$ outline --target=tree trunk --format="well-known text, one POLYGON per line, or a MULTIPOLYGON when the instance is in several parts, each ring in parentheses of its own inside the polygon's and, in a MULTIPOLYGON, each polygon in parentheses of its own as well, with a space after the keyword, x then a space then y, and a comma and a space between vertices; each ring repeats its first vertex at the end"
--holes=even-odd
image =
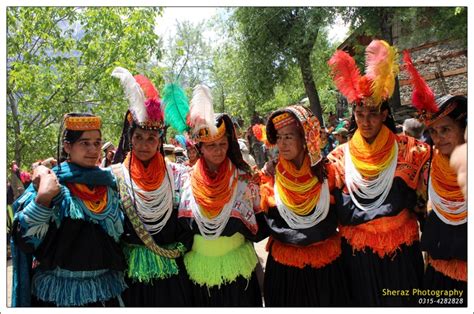
POLYGON ((221 112, 223 113, 227 112, 225 110, 225 97, 224 88, 225 87, 221 86, 221 112))
MULTIPOLYGON (((392 26, 394 17, 393 8, 382 8, 380 16, 380 31, 383 39, 393 46, 393 28, 392 26)), ((401 106, 400 92, 399 87, 400 89, 398 77, 395 77, 395 85, 394 92, 392 96, 389 100, 389 105, 391 108, 393 113, 397 111, 401 106)))
POLYGON ((13 132, 13 135, 15 139, 14 148, 14 159, 19 168, 20 166, 21 168, 22 159, 21 152, 21 148, 23 144, 20 138, 21 133, 20 122, 17 103, 13 95, 11 94, 9 95, 8 96, 8 103, 10 107, 12 114, 13 126, 13 130, 9 130, 9 132, 13 132))
POLYGON ((322 110, 318 94, 313 77, 311 66, 310 56, 310 52, 303 52, 298 57, 298 61, 302 75, 304 85, 306 93, 308 97, 311 109, 320 122, 321 126, 324 126, 324 121, 322 115, 322 110))

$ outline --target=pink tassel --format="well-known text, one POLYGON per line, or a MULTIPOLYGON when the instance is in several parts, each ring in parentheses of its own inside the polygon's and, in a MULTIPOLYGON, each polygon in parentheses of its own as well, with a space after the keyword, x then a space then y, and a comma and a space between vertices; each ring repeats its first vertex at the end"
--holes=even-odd
POLYGON ((159 121, 163 120, 163 116, 161 108, 161 104, 159 100, 157 99, 147 99, 145 102, 146 112, 147 110, 148 119, 154 121, 159 121))

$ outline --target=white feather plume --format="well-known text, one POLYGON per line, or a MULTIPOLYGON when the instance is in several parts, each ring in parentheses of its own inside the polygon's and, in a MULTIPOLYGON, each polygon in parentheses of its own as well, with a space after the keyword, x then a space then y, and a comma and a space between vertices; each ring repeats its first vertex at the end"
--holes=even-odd
POLYGON ((135 119, 136 119, 140 122, 146 121, 147 117, 147 113, 145 105, 145 96, 140 86, 136 81, 132 74, 126 69, 121 67, 116 67, 113 71, 111 75, 116 78, 119 78, 123 88, 124 88, 125 94, 129 102, 129 109, 132 113, 135 119))
POLYGON ((189 117, 194 133, 203 128, 208 128, 211 135, 215 135, 217 133, 217 129, 215 121, 215 116, 213 107, 211 91, 207 86, 203 85, 196 85, 193 91, 193 96, 190 105, 189 117))

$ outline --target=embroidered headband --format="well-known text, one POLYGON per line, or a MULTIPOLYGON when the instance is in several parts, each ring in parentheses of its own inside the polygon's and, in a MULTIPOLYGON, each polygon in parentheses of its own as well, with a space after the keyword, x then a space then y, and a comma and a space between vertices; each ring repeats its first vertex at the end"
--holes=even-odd
POLYGON ((101 126, 101 118, 97 116, 83 116, 79 117, 73 116, 65 116, 64 121, 65 129, 75 131, 100 130, 101 126))
POLYGON ((298 105, 293 105, 282 109, 274 111, 268 120, 266 128, 267 138, 270 144, 276 144, 277 138, 277 128, 275 124, 275 117, 277 122, 281 125, 282 121, 289 121, 297 123, 301 126, 304 133, 304 137, 307 149, 307 153, 310 158, 311 167, 315 165, 321 160, 320 141, 320 125, 318 120, 309 109, 298 105), (287 117, 291 117, 291 120, 287 117))
POLYGON ((288 112, 283 112, 282 114, 275 116, 272 120, 276 130, 278 130, 286 126, 296 122, 296 120, 293 116, 293 115, 288 112))
POLYGON ((193 133, 192 137, 194 141, 199 142, 204 142, 206 143, 214 141, 220 138, 224 135, 226 131, 226 127, 224 122, 223 120, 221 124, 217 129, 217 133, 213 134, 211 134, 210 129, 206 127, 199 129, 197 133, 193 133))

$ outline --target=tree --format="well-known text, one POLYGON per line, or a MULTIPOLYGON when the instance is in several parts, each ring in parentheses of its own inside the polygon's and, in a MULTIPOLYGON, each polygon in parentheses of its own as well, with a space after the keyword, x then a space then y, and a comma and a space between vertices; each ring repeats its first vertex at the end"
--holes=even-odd
POLYGON ((164 58, 163 62, 165 66, 165 77, 168 82, 180 81, 184 88, 191 90, 196 85, 200 83, 208 83, 210 63, 211 59, 210 46, 203 35, 206 25, 202 22, 195 25, 188 21, 177 22, 177 28, 176 35, 170 38, 165 50, 164 58))
POLYGON ((242 36, 242 41, 247 52, 247 71, 242 74, 253 78, 252 84, 248 86, 249 91, 259 96, 260 100, 271 98, 275 84, 280 83, 284 80, 291 66, 297 64, 300 70, 304 86, 311 108, 317 117, 322 121, 322 110, 318 93, 314 80, 311 63, 311 56, 315 43, 322 28, 330 23, 333 16, 332 9, 323 7, 313 8, 298 7, 294 8, 248 8, 244 7, 236 9, 235 18, 242 36))
POLYGON ((120 86, 110 75, 114 67, 119 65, 127 68, 133 73, 140 72, 150 77, 155 83, 161 79, 158 71, 149 69, 148 62, 161 57, 157 44, 158 37, 154 32, 154 19, 162 10, 154 8, 125 8, 19 7, 9 7, 7 11, 7 131, 8 161, 15 159, 19 165, 24 164, 28 165, 38 159, 55 156, 58 137, 59 123, 65 113, 73 111, 78 112, 90 112, 100 115, 103 119, 102 138, 117 142, 127 104, 120 86))

